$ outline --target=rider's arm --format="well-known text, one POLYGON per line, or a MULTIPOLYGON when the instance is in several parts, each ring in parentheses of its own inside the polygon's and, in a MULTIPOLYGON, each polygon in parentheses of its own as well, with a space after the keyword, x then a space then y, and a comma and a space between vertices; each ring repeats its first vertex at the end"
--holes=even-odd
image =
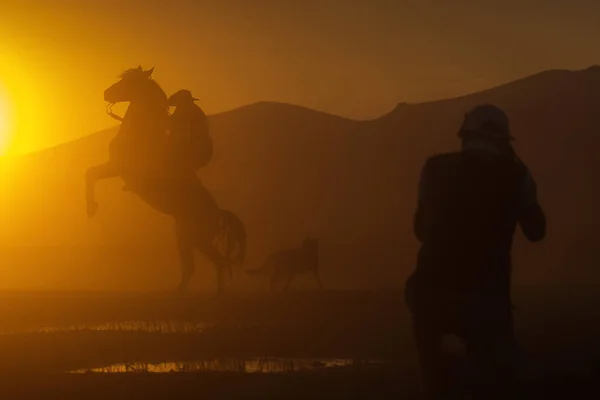
POLYGON ((537 199, 537 188, 532 176, 528 169, 527 169, 522 189, 522 198, 521 211, 519 217, 519 222, 522 232, 529 241, 533 242, 537 242, 543 239, 546 234, 546 218, 542 208, 537 199))
POLYGON ((418 188, 418 198, 417 209, 414 215, 413 222, 413 230, 416 237, 421 243, 424 238, 424 227, 423 202, 426 197, 428 180, 427 179, 427 164, 425 164, 421 171, 419 183, 418 188))

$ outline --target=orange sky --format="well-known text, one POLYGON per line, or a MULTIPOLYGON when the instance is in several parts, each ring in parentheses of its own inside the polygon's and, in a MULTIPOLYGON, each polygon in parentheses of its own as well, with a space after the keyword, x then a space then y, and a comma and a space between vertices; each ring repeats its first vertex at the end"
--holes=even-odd
POLYGON ((391 109, 398 102, 416 102, 458 95, 488 87, 549 68, 580 69, 600 62, 597 42, 600 32, 600 2, 593 0, 505 0, 501 1, 467 0, 303 0, 192 0, 182 1, 52 0, 0 0, 0 96, 7 98, 11 115, 9 154, 29 152, 82 136, 114 124, 104 113, 102 93, 123 69, 139 65, 156 67, 155 77, 168 93, 189 87, 209 114, 257 101, 270 100, 294 103, 358 119, 377 117, 391 109))

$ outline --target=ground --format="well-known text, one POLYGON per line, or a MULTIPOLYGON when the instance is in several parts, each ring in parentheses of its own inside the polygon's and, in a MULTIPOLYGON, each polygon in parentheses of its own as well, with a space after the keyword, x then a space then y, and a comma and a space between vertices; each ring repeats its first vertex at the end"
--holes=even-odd
MULTIPOLYGON (((77 293, 5 293, 0 296, 0 370, 2 398, 118 399, 145 398, 368 398, 418 398, 418 372, 407 312, 400 292, 302 292, 275 296, 263 295, 233 296, 222 300, 196 295, 77 293), (68 373, 75 370, 85 371, 117 364, 138 363, 143 366, 167 361, 195 363, 204 366, 194 372, 177 372, 180 366, 167 373, 68 373), (278 373, 244 373, 244 362, 267 357, 282 359, 278 373), (293 370, 285 360, 315 359, 315 369, 293 370), (347 360, 347 366, 326 368, 327 359, 347 360)), ((599 291, 592 287, 529 287, 516 289, 517 331, 522 343, 529 351, 531 364, 522 377, 518 393, 523 398, 573 398, 594 393, 600 357, 599 291)))

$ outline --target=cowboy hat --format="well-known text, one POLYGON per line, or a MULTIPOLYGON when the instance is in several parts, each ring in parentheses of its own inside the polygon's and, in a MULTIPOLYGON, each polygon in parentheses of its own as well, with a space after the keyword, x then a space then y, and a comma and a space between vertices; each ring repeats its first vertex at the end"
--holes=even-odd
POLYGON ((200 100, 192 96, 191 92, 188 90, 179 90, 168 98, 168 103, 172 106, 176 106, 183 103, 184 102, 194 102, 200 100))

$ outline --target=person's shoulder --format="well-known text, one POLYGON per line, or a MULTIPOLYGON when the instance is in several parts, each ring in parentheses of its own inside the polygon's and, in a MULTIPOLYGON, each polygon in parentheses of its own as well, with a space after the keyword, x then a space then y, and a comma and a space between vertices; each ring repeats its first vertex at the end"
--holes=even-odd
POLYGON ((194 104, 194 112, 197 114, 195 115, 206 116, 205 112, 204 111, 198 104, 194 104))
POLYGON ((462 152, 448 152, 444 153, 439 153, 432 156, 426 159, 425 163, 424 168, 431 169, 446 168, 457 163, 461 162, 462 158, 462 152))

